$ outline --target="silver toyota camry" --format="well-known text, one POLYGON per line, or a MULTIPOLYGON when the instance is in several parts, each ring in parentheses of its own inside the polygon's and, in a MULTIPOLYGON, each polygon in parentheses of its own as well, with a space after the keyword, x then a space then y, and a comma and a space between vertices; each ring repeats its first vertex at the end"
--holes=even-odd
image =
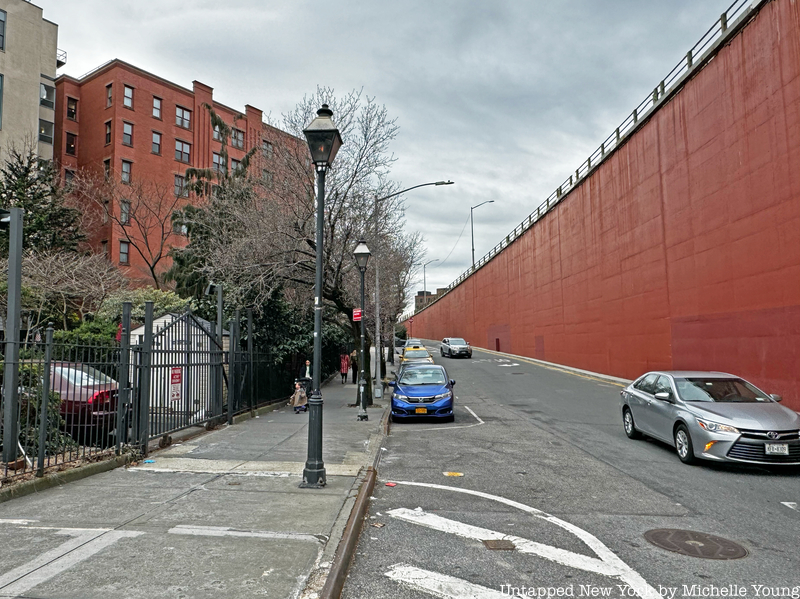
POLYGON ((740 377, 719 372, 665 371, 646 373, 621 391, 621 414, 626 435, 634 440, 644 434, 674 446, 682 462, 689 464, 700 458, 709 460, 763 464, 800 465, 800 414, 780 405, 781 398, 776 395, 768 395, 740 377))

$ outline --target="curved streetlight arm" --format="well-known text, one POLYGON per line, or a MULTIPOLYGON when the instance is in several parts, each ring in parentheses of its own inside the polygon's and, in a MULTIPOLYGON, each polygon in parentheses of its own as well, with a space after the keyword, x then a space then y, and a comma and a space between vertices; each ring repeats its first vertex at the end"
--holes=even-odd
POLYGON ((388 195, 380 198, 376 198, 375 202, 376 204, 382 201, 389 199, 407 192, 421 187, 435 185, 433 186, 450 185, 454 184, 454 182, 447 180, 449 181, 444 181, 432 182, 416 185, 388 195))

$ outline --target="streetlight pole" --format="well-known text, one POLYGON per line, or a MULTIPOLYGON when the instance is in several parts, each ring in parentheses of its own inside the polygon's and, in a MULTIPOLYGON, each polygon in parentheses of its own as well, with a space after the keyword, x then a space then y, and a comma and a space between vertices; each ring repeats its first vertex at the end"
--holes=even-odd
POLYGON ((333 114, 326 103, 317 112, 317 116, 304 131, 316 171, 317 184, 316 253, 313 356, 312 377, 312 393, 309 399, 309 417, 308 450, 301 488, 323 488, 326 484, 326 473, 322 456, 322 408, 323 404, 321 392, 322 327, 323 262, 325 175, 342 144, 341 137, 331 118, 333 114))
POLYGON ((361 348, 360 361, 359 398, 360 408, 358 416, 358 421, 364 421, 368 420, 367 407, 367 400, 365 392, 366 385, 365 370, 365 320, 364 316, 365 294, 364 278, 367 265, 371 254, 363 238, 358 243, 354 253, 355 259, 360 272, 361 288, 361 315, 360 326, 361 348))
POLYGON ((427 298, 426 279, 426 273, 425 269, 428 264, 439 261, 439 259, 434 259, 423 264, 423 297, 424 305, 428 304, 427 298))
POLYGON ((474 271, 475 265, 475 252, 474 239, 473 216, 473 210, 485 204, 494 202, 494 200, 490 200, 481 203, 477 205, 470 208, 470 224, 471 228, 472 250, 472 268, 474 271))
MULTIPOLYGON (((380 311, 379 259, 377 251, 374 262, 376 279, 375 290, 375 303, 376 359, 374 383, 374 393, 377 398, 380 398, 380 362, 381 336, 380 311)), ((377 244, 378 236, 378 207, 379 203, 420 187, 450 185, 455 182, 449 181, 442 181, 432 182, 416 185, 388 195, 380 198, 376 196, 374 204, 374 217, 375 239, 377 244)), ((393 364, 393 353, 390 358, 393 364)))

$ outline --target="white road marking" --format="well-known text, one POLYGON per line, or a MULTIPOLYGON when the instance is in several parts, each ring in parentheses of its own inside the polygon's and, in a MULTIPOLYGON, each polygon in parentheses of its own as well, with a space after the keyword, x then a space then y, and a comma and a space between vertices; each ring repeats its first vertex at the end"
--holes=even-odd
POLYGON ((200 526, 186 525, 179 525, 168 530, 171 534, 202 536, 208 536, 223 537, 221 536, 264 538, 288 540, 309 541, 320 543, 324 540, 311 534, 297 533, 287 533, 268 531, 247 531, 232 529, 228 527, 200 526))
POLYGON ((26 519, 0 519, 0 524, 24 525, 33 523, 38 522, 38 520, 26 519))
POLYGON ((523 538, 522 540, 532 545, 527 545, 528 549, 533 553, 560 563, 565 563, 554 558, 568 559, 574 559, 570 556, 578 556, 583 560, 578 567, 585 570, 592 571, 602 563, 604 568, 608 568, 608 576, 619 579, 630 586, 631 590, 641 597, 650 599, 660 597, 658 591, 649 585, 640 574, 628 566, 597 538, 590 533, 570 523, 532 507, 506 498, 474 490, 457 488, 438 484, 407 481, 393 481, 400 485, 418 486, 466 494, 498 502, 523 511, 537 518, 547 521, 571 533, 577 537, 598 556, 599 560, 578 554, 574 554, 558 548, 550 547, 548 551, 553 550, 552 557, 543 555, 537 551, 549 547, 523 538))
POLYGON ((507 364, 499 364, 500 367, 510 367, 519 366, 519 363, 511 363, 507 364))
POLYGON ((40 555, 34 559, 0 576, 0 591, 4 596, 21 596, 34 587, 43 583, 66 570, 98 553, 123 538, 135 537, 145 533, 136 531, 121 531, 105 529, 57 529, 59 534, 72 536, 73 538, 55 548, 40 555))
POLYGON ((509 595, 501 592, 467 582, 457 578, 403 564, 396 564, 384 575, 391 579, 415 589, 423 591, 438 597, 449 599, 508 599, 509 595))
POLYGON ((444 427, 436 427, 415 429, 399 428, 393 428, 391 432, 409 432, 413 430, 416 432, 423 432, 443 430, 461 429, 470 428, 485 424, 485 422, 471 409, 467 406, 463 406, 477 421, 476 423, 468 425, 460 425, 444 427))
POLYGON ((781 502, 782 504, 791 509, 796 510, 798 509, 798 504, 795 502, 781 502))
POLYGON ((466 524, 421 511, 400 508, 386 512, 392 517, 446 533, 477 541, 490 540, 506 540, 511 541, 519 552, 536 555, 566 566, 612 577, 620 576, 623 572, 617 568, 597 559, 558 548, 546 545, 523 538, 466 524))

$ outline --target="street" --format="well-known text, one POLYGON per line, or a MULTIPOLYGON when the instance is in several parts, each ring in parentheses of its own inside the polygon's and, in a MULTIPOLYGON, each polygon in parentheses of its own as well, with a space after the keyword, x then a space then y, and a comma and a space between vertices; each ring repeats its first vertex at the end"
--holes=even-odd
POLYGON ((456 418, 454 423, 428 422, 393 424, 382 450, 379 477, 343 597, 365 597, 642 596, 657 594, 667 597, 708 596, 799 596, 800 583, 797 535, 800 525, 798 471, 714 464, 682 465, 673 448, 651 440, 631 441, 624 434, 619 409, 619 383, 475 349, 473 359, 439 358, 438 344, 428 343, 428 348, 456 382, 456 418), (681 529, 716 535, 744 547, 749 555, 740 559, 705 559, 667 551, 648 542, 643 535, 652 529, 681 529))

